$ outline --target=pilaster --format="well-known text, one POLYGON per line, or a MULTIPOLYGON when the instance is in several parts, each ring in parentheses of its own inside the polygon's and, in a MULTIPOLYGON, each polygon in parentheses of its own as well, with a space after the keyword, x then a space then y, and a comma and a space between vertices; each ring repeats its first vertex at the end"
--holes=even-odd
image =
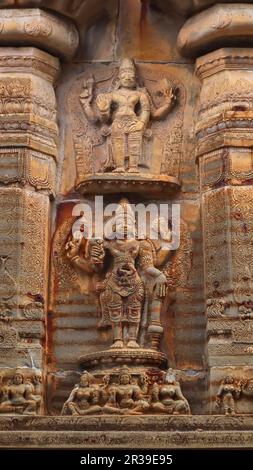
MULTIPOLYGON (((221 412, 216 400, 219 388, 225 378, 229 376, 233 387, 252 378, 253 330, 252 277, 253 273, 251 259, 252 254, 253 204, 252 180, 253 176, 253 160, 252 147, 253 143, 251 102, 253 95, 253 57, 251 49, 233 49, 217 50, 198 59, 196 66, 197 73, 202 82, 202 87, 199 99, 196 129, 197 148, 202 206, 202 213, 205 268, 205 283, 207 326, 207 359, 210 372, 209 387, 210 413, 217 414, 221 412)), ((237 411, 241 413, 249 413, 249 405, 246 396, 238 404, 237 411)))

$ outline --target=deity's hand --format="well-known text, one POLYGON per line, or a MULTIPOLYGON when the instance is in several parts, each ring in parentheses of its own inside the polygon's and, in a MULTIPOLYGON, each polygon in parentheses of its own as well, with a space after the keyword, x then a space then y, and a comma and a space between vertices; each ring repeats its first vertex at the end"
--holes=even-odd
POLYGON ((143 130, 145 126, 143 122, 139 120, 140 121, 137 121, 130 126, 129 127, 129 131, 132 132, 142 131, 143 130))
POLYGON ((157 294, 158 298, 163 299, 166 297, 167 291, 167 283, 163 283, 165 282, 157 284, 157 294))
POLYGON ((100 294, 105 290, 106 286, 106 282, 104 281, 102 282, 100 282, 96 283, 95 288, 95 290, 96 294, 100 294))
POLYGON ((82 241, 82 239, 78 239, 74 240, 74 239, 68 242, 65 247, 66 253, 68 258, 72 258, 78 255, 79 251, 82 241))
POLYGON ((101 243, 96 242, 96 244, 93 244, 91 248, 90 254, 91 258, 94 263, 100 263, 103 261, 105 254, 103 246, 103 244, 101 243))
POLYGON ((219 407, 221 404, 221 398, 217 396, 216 398, 216 402, 219 407))
POLYGON ((88 95, 86 90, 85 92, 83 92, 80 96, 80 100, 84 107, 85 106, 90 105, 92 100, 92 95, 88 95))
POLYGON ((176 100, 176 96, 175 96, 173 88, 169 87, 171 88, 166 89, 165 92, 165 101, 168 105, 172 104, 176 100))
POLYGON ((94 79, 92 76, 91 78, 84 82, 82 93, 81 92, 80 99, 81 103, 85 106, 90 105, 93 99, 93 93, 94 79))
POLYGON ((102 114, 106 114, 109 113, 110 109, 110 101, 106 95, 104 94, 102 94, 97 96, 96 103, 99 110, 102 114))

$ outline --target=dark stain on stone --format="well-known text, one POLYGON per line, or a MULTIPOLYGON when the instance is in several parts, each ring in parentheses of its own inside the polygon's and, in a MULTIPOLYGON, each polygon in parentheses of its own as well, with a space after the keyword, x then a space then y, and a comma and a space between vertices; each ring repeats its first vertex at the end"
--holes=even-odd
POLYGON ((146 22, 148 10, 149 0, 141 0, 141 6, 140 23, 140 29, 142 30, 146 22))

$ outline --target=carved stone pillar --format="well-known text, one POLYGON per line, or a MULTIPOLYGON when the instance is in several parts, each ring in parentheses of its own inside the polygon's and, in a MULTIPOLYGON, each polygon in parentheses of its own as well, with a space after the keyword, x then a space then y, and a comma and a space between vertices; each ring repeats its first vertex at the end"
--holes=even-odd
MULTIPOLYGON (((12 413, 37 414, 43 412, 41 381, 43 377, 43 345, 45 341, 44 326, 46 322, 50 241, 50 201, 54 196, 55 177, 57 162, 58 132, 56 102, 54 84, 59 71, 59 59, 48 53, 33 47, 1 47, 0 52, 0 211, 1 215, 0 234, 0 382, 6 391, 6 400, 2 398, 0 413, 12 413), (23 401, 25 396, 33 394, 33 399, 28 403, 27 398, 20 406, 8 399, 8 388, 11 383, 23 401), (22 390, 21 383, 27 391, 22 390)), ((72 24, 43 11, 32 10, 0 10, 0 45, 11 45, 36 46, 68 59, 74 52, 78 43, 77 32, 72 24)))
MULTIPOLYGON (((202 209, 205 267, 205 287, 207 306, 207 355, 210 372, 210 412, 217 415, 227 410, 221 399, 224 394, 219 386, 228 375, 234 378, 228 379, 225 384, 235 390, 232 394, 235 400, 236 388, 243 394, 243 388, 252 376, 253 332, 253 285, 252 281, 253 271, 251 260, 252 255, 253 203, 253 155, 252 151, 253 141, 251 104, 253 97, 253 54, 251 49, 218 49, 217 50, 202 57, 197 60, 197 74, 202 82, 202 88, 199 100, 196 130, 202 209), (217 404, 215 397, 220 394, 217 404)), ((234 410, 239 413, 247 413, 250 409, 247 400, 240 399, 234 410)))
POLYGON ((41 342, 44 337, 44 327, 47 299, 48 259, 50 204, 49 197, 53 196, 57 154, 58 130, 56 120, 56 103, 53 85, 59 66, 58 60, 44 52, 30 48, 13 49, 4 48, 0 50, 0 203, 1 210, 0 245, 1 276, 0 286, 0 327, 3 339, 0 345, 0 358, 3 376, 12 371, 3 370, 17 367, 42 370, 43 354, 41 342), (7 340, 11 333, 16 340, 10 344, 7 340))

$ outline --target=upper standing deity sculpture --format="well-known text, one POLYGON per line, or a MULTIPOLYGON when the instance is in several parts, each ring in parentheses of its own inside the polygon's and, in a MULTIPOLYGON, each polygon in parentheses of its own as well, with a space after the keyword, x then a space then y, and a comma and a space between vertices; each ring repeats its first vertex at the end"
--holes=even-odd
POLYGON ((123 59, 120 66, 118 80, 117 84, 111 92, 99 93, 95 99, 94 92, 94 78, 85 81, 80 99, 85 114, 88 120, 93 123, 102 126, 102 134, 107 138, 108 146, 108 159, 104 169, 118 173, 123 173, 127 171, 130 173, 139 173, 143 150, 143 141, 145 137, 150 137, 151 131, 148 127, 151 119, 158 120, 165 118, 173 108, 176 100, 175 91, 166 79, 163 80, 163 93, 165 97, 165 103, 160 107, 155 109, 151 97, 146 88, 139 87, 137 83, 136 70, 133 60, 129 59, 123 59))

